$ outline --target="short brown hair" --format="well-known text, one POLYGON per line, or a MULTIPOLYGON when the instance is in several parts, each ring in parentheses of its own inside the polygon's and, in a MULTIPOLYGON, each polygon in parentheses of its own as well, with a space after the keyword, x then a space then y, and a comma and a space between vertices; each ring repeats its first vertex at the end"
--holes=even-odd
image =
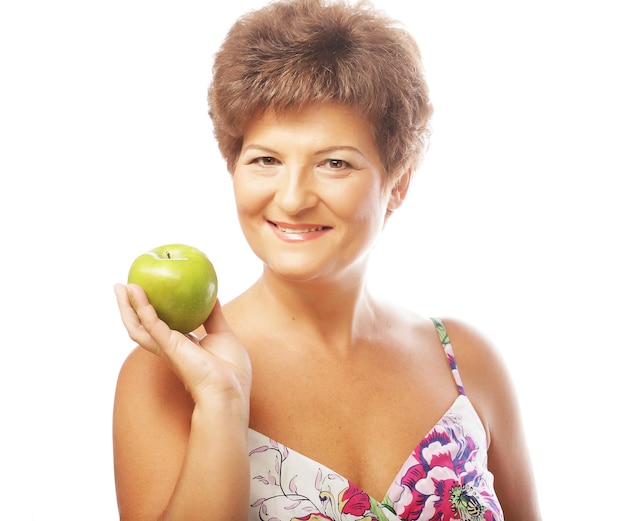
POLYGON ((219 148, 227 163, 228 170, 232 173, 240 153, 245 129, 250 119, 268 110, 278 111, 301 107, 311 103, 334 102, 353 107, 371 122, 374 135, 387 174, 394 177, 407 170, 416 168, 428 142, 430 117, 432 112, 419 49, 411 35, 397 23, 365 1, 352 5, 345 1, 305 0, 278 0, 240 17, 231 28, 215 57, 212 82, 208 92, 209 110, 219 148))

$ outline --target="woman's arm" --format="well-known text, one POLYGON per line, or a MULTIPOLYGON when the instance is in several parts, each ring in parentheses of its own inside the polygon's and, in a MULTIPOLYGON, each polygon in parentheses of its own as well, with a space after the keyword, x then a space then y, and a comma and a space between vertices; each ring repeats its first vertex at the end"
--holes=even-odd
POLYGON ((227 325, 218 302, 214 311, 205 324, 206 336, 198 341, 171 330, 158 318, 140 288, 117 286, 116 291, 122 319, 130 335, 142 348, 132 352, 120 371, 115 400, 113 429, 116 484, 121 520, 195 520, 239 520, 247 518, 249 477, 249 466, 247 454, 247 435, 251 371, 247 354, 227 325), (133 298, 137 311, 130 306, 129 292, 133 298))

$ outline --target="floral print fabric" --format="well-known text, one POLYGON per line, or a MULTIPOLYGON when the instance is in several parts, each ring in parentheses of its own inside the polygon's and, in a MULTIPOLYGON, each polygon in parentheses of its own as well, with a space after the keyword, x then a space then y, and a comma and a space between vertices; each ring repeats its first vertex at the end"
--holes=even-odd
POLYGON ((382 500, 378 501, 332 470, 256 431, 249 429, 248 443, 251 474, 250 521, 445 521, 452 520, 475 521, 503 521, 503 515, 493 488, 493 477, 487 468, 486 434, 479 418, 469 399, 465 395, 450 343, 442 323, 433 319, 460 393, 449 409, 408 457, 382 500))

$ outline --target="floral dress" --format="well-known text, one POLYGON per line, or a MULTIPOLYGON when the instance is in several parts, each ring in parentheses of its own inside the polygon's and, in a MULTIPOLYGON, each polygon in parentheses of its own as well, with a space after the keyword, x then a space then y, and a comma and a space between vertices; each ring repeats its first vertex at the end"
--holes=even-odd
POLYGON ((442 521, 452 520, 475 521, 503 521, 503 515, 493 487, 493 477, 487 468, 486 434, 477 413, 465 394, 446 329, 439 320, 433 319, 460 394, 448 410, 408 457, 381 502, 370 496, 336 472, 256 431, 249 428, 248 444, 251 469, 251 488, 249 521, 442 521))

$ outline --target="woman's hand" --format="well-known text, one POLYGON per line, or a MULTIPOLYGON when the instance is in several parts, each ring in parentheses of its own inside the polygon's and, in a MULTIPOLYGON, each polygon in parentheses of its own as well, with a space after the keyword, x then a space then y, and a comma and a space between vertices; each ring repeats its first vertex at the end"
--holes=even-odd
POLYGON ((131 338, 140 346, 165 360, 182 382, 197 404, 206 398, 239 402, 244 406, 246 418, 248 414, 251 374, 250 360, 245 349, 230 328, 217 301, 211 314, 203 326, 207 334, 200 339, 192 334, 185 335, 170 329, 165 322, 159 319, 141 287, 135 284, 123 285, 119 284, 114 287, 122 320, 131 338))

